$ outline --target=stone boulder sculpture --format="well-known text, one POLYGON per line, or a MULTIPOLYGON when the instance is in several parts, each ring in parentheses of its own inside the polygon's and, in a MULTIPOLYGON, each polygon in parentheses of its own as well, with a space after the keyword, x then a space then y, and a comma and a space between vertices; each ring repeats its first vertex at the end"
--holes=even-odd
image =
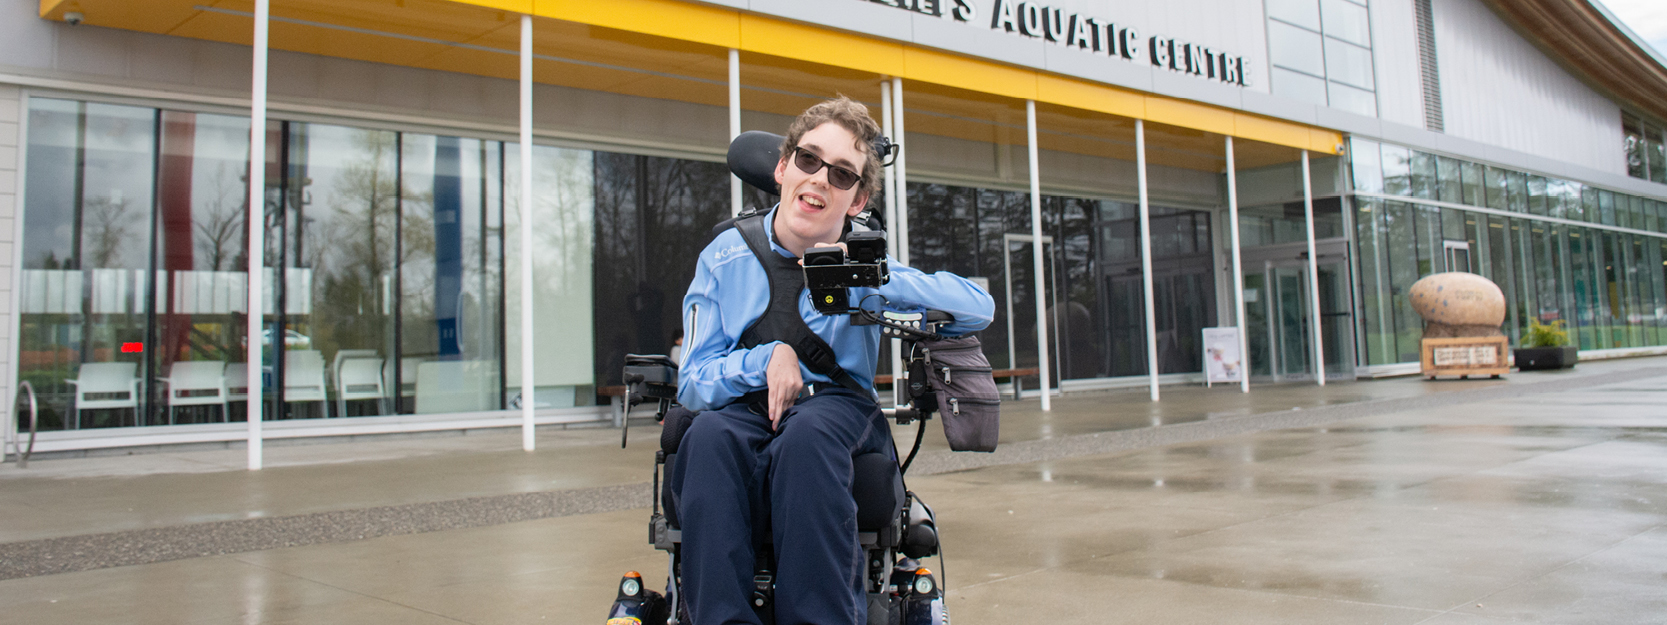
POLYGON ((1448 272, 1430 275, 1415 282, 1409 289, 1408 296, 1413 309, 1425 320, 1424 338, 1503 337, 1500 328, 1505 321, 1506 309, 1505 298, 1500 288, 1489 279, 1475 274, 1462 272, 1448 272))
POLYGON ((1461 272, 1447 272, 1428 276, 1414 283, 1408 291, 1408 298, 1413 308, 1425 321, 1420 357, 1422 374, 1431 379, 1444 375, 1466 378, 1474 376, 1498 377, 1508 371, 1509 356, 1507 339, 1499 328, 1505 320, 1506 304, 1502 290, 1491 281, 1479 275, 1461 272))

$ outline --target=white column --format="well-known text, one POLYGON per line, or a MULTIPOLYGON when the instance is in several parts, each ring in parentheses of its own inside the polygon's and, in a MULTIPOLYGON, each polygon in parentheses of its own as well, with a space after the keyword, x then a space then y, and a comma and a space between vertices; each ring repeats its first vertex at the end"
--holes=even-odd
MULTIPOLYGON (((901 229, 898 219, 898 197, 896 193, 896 171, 886 172, 882 169, 882 190, 886 200, 884 219, 888 230, 887 236, 888 254, 901 263, 901 229)), ((890 360, 893 383, 893 399, 894 407, 903 407, 903 393, 902 389, 905 371, 903 366, 901 350, 902 346, 901 339, 890 339, 890 360)), ((880 84, 881 92, 881 132, 883 136, 894 137, 893 131, 895 118, 893 101, 892 82, 883 77, 880 84)))
POLYGON ((1308 256, 1308 273, 1311 295, 1311 312, 1310 316, 1314 345, 1315 372, 1318 385, 1323 387, 1326 383, 1326 376, 1324 366, 1324 353, 1321 310, 1318 283, 1316 246, 1315 237, 1309 154, 1307 150, 1302 150, 1302 172, 1308 256))
POLYGON ((1039 361, 1041 410, 1051 411, 1051 381, 1050 354, 1046 321, 1046 307, 1047 293, 1045 289, 1042 216, 1039 177, 1039 150, 1035 100, 1027 100, 1027 129, 1033 251, 1033 297, 1035 301, 1037 345, 1039 361))
POLYGON ((1226 136, 1225 141, 1227 192, 1230 224, 1233 281, 1235 298, 1235 318, 1239 336, 1241 385, 1243 392, 1248 393, 1250 388, 1250 370, 1244 293, 1240 228, 1236 188, 1236 174, 1234 141, 1232 136, 1226 136))
MULTIPOLYGON (((899 263, 906 266, 910 265, 910 258, 908 237, 910 228, 907 196, 906 155, 900 147, 893 166, 896 215, 897 220, 896 233, 898 254, 897 258, 899 263)), ((888 135, 900 146, 903 142, 904 126, 903 84, 901 78, 893 78, 892 98, 893 130, 895 134, 888 135)))
MULTIPOLYGON (((248 215, 246 219, 248 230, 246 343, 247 390, 247 446, 249 470, 261 470, 263 463, 262 412, 264 399, 261 338, 264 319, 263 295, 264 285, 264 203, 267 109, 267 73, 269 10, 270 0, 255 0, 251 104, 248 215)), ((274 335, 274 346, 282 345, 274 335)))
MULTIPOLYGON (((886 203, 884 217, 888 231, 888 254, 901 261, 899 250, 897 200, 894 187, 895 181, 895 171, 886 171, 882 167, 882 190, 886 203)), ((892 137, 894 116, 893 112, 891 83, 889 79, 882 78, 880 85, 881 99, 881 132, 883 136, 892 137)))
POLYGON ((1152 401, 1160 401, 1155 324, 1154 282, 1151 255, 1150 213, 1143 120, 1137 119, 1135 128, 1136 132, 1138 192, 1140 209, 1139 217, 1142 259, 1146 339, 1148 361, 1150 396, 1152 401))
MULTIPOLYGON (((740 66, 738 49, 731 48, 728 55, 729 71, 729 135, 731 142, 742 132, 741 125, 740 90, 740 66)), ((733 173, 730 177, 732 209, 732 217, 738 215, 743 210, 743 182, 733 173)))
POLYGON ((533 451, 535 447, 535 397, 533 300, 532 255, 533 154, 532 107, 533 77, 532 24, 531 15, 523 15, 521 20, 520 57, 520 179, 521 317, 521 378, 522 442, 524 451, 533 451))

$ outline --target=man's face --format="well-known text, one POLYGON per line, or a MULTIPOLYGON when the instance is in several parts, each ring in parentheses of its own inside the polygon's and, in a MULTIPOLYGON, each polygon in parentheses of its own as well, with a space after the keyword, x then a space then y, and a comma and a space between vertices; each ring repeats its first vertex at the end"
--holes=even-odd
MULTIPOLYGON (((842 191, 828 182, 829 168, 825 167, 809 175, 793 162, 795 154, 790 149, 778 164, 774 177, 781 186, 781 206, 775 221, 776 234, 782 246, 798 256, 814 244, 837 241, 843 230, 846 217, 858 214, 866 204, 867 195, 861 191, 862 182, 842 191)), ((827 122, 804 134, 797 146, 817 156, 827 163, 860 173, 865 166, 866 156, 857 146, 855 136, 837 123, 827 122)))

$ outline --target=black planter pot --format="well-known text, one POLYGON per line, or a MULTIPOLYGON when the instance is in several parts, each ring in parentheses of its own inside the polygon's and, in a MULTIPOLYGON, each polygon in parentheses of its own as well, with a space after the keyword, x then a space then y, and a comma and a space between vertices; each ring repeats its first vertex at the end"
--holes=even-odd
POLYGON ((1563 347, 1550 347, 1520 348, 1513 350, 1516 368, 1523 371, 1557 369, 1574 367, 1578 360, 1578 348, 1570 346, 1563 347))

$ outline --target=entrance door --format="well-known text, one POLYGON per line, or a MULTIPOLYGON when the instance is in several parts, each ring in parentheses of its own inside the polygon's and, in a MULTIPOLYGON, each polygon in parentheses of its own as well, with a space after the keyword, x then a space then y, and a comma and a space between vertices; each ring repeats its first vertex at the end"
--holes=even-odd
POLYGON ((1446 240, 1443 245, 1446 258, 1446 270, 1450 272, 1471 272, 1470 249, 1469 243, 1465 241, 1446 240))
POLYGON ((1329 241, 1316 246, 1320 253, 1317 263, 1320 310, 1315 314, 1306 245, 1253 248, 1244 251, 1247 271, 1245 277, 1246 320, 1252 376, 1279 382, 1315 379, 1313 322, 1318 319, 1324 350, 1324 362, 1327 378, 1351 379, 1354 374, 1354 328, 1346 244, 1341 241, 1329 241))

